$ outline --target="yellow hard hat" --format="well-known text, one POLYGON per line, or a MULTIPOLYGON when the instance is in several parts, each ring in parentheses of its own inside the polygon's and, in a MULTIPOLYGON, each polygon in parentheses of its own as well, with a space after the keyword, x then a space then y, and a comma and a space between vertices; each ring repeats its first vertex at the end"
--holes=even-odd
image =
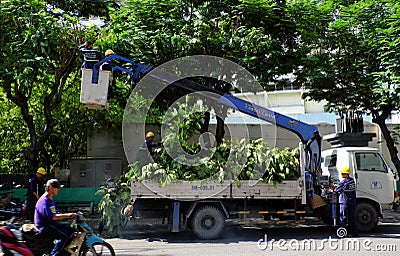
POLYGON ((345 167, 341 169, 340 173, 345 174, 350 174, 350 168, 349 167, 345 167))
POLYGON ((45 175, 46 173, 45 169, 43 167, 39 167, 37 171, 37 173, 39 173, 45 175))
POLYGON ((146 138, 153 137, 155 136, 153 132, 149 131, 151 132, 147 132, 146 137, 146 138))
POLYGON ((115 54, 111 49, 107 49, 109 50, 106 50, 105 55, 106 56, 115 54))

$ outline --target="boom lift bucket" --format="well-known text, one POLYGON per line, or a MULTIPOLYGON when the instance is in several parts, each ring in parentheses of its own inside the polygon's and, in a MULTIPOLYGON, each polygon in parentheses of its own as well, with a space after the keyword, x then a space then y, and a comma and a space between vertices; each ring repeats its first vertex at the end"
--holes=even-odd
POLYGON ((93 69, 84 69, 83 67, 82 71, 81 90, 80 101, 86 108, 91 109, 103 110, 107 109, 108 105, 107 99, 108 93, 108 89, 109 85, 113 78, 111 71, 101 70, 99 72, 99 76, 98 83, 92 83, 92 79, 93 69))

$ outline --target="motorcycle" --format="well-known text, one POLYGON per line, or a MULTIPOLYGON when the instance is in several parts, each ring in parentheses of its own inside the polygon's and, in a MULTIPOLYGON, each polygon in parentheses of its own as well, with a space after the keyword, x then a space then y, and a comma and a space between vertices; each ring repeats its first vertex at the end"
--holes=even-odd
MULTIPOLYGON (((4 243, 1 235, 0 238, 3 249, 4 256, 12 255, 29 256, 40 256, 49 255, 54 245, 53 239, 42 237, 38 233, 36 227, 32 224, 23 224, 20 230, 13 228, 12 232, 7 233, 8 236, 4 243), (17 235, 19 230, 21 236, 17 235), (12 240, 8 237, 12 236, 12 240), (25 248, 23 250, 19 248, 25 248)), ((76 230, 71 240, 65 247, 62 255, 81 256, 91 255, 96 256, 104 255, 115 256, 114 248, 102 238, 95 235, 91 227, 86 222, 82 212, 78 212, 73 224, 76 230)), ((7 229, 8 224, 6 227, 1 227, 7 229)))
MULTIPOLYGON (((21 203, 19 199, 12 199, 11 197, 11 193, 6 193, 8 194, 2 194, 2 196, 10 197, 7 200, 6 204, 3 204, 0 210, 0 220, 4 221, 9 219, 13 216, 23 217, 25 214, 23 210, 24 205, 21 203)), ((6 190, 9 188, 4 184, 0 184, 0 190, 6 190)))
POLYGON ((27 246, 23 240, 23 237, 21 232, 16 226, 12 224, 8 224, 8 225, 0 227, 0 255, 9 256, 19 255, 20 256, 35 256, 32 252, 27 246))
POLYGON ((5 210, 0 209, 0 219, 1 221, 5 221, 13 217, 24 218, 25 216, 25 214, 22 209, 23 205, 19 203, 19 201, 14 200, 10 202, 9 202, 4 209, 5 210))

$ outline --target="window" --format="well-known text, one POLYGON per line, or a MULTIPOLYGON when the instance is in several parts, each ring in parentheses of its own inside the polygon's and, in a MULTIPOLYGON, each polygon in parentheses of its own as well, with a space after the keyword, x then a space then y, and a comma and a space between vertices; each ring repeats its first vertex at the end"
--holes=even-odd
POLYGON ((367 152, 369 153, 357 153, 355 154, 356 158, 357 170, 362 171, 370 171, 383 172, 387 172, 388 170, 387 166, 386 165, 380 155, 381 154, 375 153, 371 153, 367 152))
POLYGON ((337 162, 337 155, 335 154, 328 156, 325 157, 324 162, 324 166, 327 167, 335 167, 337 162))

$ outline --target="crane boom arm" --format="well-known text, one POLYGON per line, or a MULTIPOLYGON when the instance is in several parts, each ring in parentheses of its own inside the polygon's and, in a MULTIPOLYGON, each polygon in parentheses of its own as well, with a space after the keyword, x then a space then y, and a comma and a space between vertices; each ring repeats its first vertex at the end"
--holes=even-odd
MULTIPOLYGON (((188 79, 184 79, 176 81, 178 79, 172 79, 175 75, 163 72, 165 73, 151 73, 150 75, 156 79, 168 81, 175 81, 173 84, 181 88, 195 92, 202 91, 206 91, 215 93, 222 96, 218 100, 219 103, 256 118, 276 125, 294 133, 299 137, 304 146, 305 154, 306 154, 305 165, 306 169, 318 176, 321 171, 321 138, 317 127, 303 122, 261 106, 234 96, 230 94, 220 92, 195 82, 188 79)), ((97 83, 99 75, 99 68, 101 64, 111 59, 118 59, 132 64, 132 70, 117 66, 113 66, 113 71, 120 70, 131 75, 135 82, 139 81, 141 77, 152 71, 153 67, 138 63, 118 55, 111 55, 94 65, 92 79, 92 83, 97 83)))

